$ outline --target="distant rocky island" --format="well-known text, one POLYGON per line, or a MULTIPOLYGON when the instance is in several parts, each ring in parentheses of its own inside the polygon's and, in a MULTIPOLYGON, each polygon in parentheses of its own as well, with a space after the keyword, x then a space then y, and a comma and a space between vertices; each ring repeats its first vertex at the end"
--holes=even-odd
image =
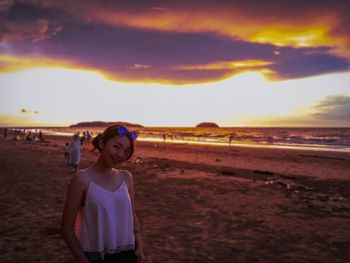
POLYGON ((138 128, 143 128, 143 126, 139 124, 135 124, 126 122, 109 122, 97 121, 94 121, 90 122, 80 122, 76 124, 68 126, 71 128, 88 127, 107 127, 113 125, 122 125, 127 127, 138 128))
POLYGON ((219 128, 219 125, 215 124, 217 123, 207 122, 201 122, 203 123, 199 123, 199 124, 195 126, 198 128, 219 128))

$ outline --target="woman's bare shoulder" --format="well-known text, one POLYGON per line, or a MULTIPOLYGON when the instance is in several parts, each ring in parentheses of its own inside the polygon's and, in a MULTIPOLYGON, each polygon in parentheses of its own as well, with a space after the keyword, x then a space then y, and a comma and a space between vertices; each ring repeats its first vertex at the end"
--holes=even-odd
POLYGON ((119 174, 125 179, 123 180, 126 180, 128 185, 132 184, 133 182, 133 176, 131 172, 127 170, 118 170, 119 174))
POLYGON ((85 170, 78 170, 73 176, 71 183, 74 187, 85 190, 86 189, 88 188, 89 182, 88 176, 85 170))

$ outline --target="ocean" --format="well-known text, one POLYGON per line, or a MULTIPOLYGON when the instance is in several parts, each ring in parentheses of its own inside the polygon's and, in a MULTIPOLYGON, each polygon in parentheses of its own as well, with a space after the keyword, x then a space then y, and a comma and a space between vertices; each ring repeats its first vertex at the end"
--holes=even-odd
MULTIPOLYGON (((211 145, 231 147, 254 147, 303 149, 321 151, 331 151, 350 152, 350 128, 200 128, 178 127, 174 128, 162 127, 148 127, 146 128, 137 128, 138 136, 138 140, 143 141, 163 142, 180 144, 182 143, 211 145), (230 136, 231 138, 231 146, 230 143, 230 136)), ((82 134, 84 130, 92 132, 94 136, 103 131, 103 128, 90 127, 70 128, 53 128, 48 127, 44 128, 40 128, 45 134, 60 135, 72 135, 78 131, 82 134)), ((40 130, 31 128, 32 132, 40 130)))

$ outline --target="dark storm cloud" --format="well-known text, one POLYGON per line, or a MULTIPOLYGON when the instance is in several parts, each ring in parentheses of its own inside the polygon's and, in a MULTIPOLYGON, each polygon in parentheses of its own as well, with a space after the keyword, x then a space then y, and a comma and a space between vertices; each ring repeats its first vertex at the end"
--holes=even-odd
POLYGON ((274 65, 270 67, 276 74, 277 78, 286 79, 300 78, 305 77, 318 75, 327 73, 338 72, 349 70, 349 59, 332 55, 325 53, 319 52, 315 54, 308 54, 308 52, 301 52, 292 57, 283 58, 276 61, 274 65))
POLYGON ((349 125, 350 123, 350 96, 340 95, 335 95, 333 96, 329 96, 318 102, 314 108, 313 109, 318 112, 314 114, 313 113, 312 117, 317 120, 324 121, 343 121, 345 126, 345 124, 349 125))
POLYGON ((15 1, 13 0, 4 0, 0 1, 0 12, 4 12, 7 11, 13 6, 15 1))
POLYGON ((248 119, 247 125, 275 126, 286 127, 292 126, 301 127, 350 127, 350 96, 340 94, 338 95, 331 95, 317 101, 309 107, 304 109, 304 111, 309 113, 299 115, 285 116, 280 115, 276 116, 270 115, 271 116, 255 117, 248 119))
POLYGON ((61 24, 57 21, 50 18, 57 16, 57 12, 53 13, 36 6, 24 4, 17 4, 12 0, 12 5, 8 5, 6 10, 0 11, 0 43, 23 42, 29 43, 41 41, 49 38, 62 30, 61 24))

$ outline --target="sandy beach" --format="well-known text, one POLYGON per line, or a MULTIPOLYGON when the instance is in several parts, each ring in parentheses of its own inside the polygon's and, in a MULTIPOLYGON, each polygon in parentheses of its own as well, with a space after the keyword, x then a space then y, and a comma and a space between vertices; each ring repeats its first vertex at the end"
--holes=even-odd
MULTIPOLYGON (((150 262, 283 262, 297 263, 302 262, 350 262, 350 153, 233 147, 221 147, 163 143, 138 142, 133 159, 120 169, 128 169, 133 173, 136 191, 136 208, 141 224, 146 255, 150 262)), ((47 142, 35 142, 0 140, 0 232, 0 262, 74 262, 59 233, 60 221, 67 187, 72 177, 71 170, 64 162, 63 145, 69 138, 51 136, 46 138, 47 142)), ((86 148, 82 150, 81 169, 91 165, 97 156, 86 148)))

